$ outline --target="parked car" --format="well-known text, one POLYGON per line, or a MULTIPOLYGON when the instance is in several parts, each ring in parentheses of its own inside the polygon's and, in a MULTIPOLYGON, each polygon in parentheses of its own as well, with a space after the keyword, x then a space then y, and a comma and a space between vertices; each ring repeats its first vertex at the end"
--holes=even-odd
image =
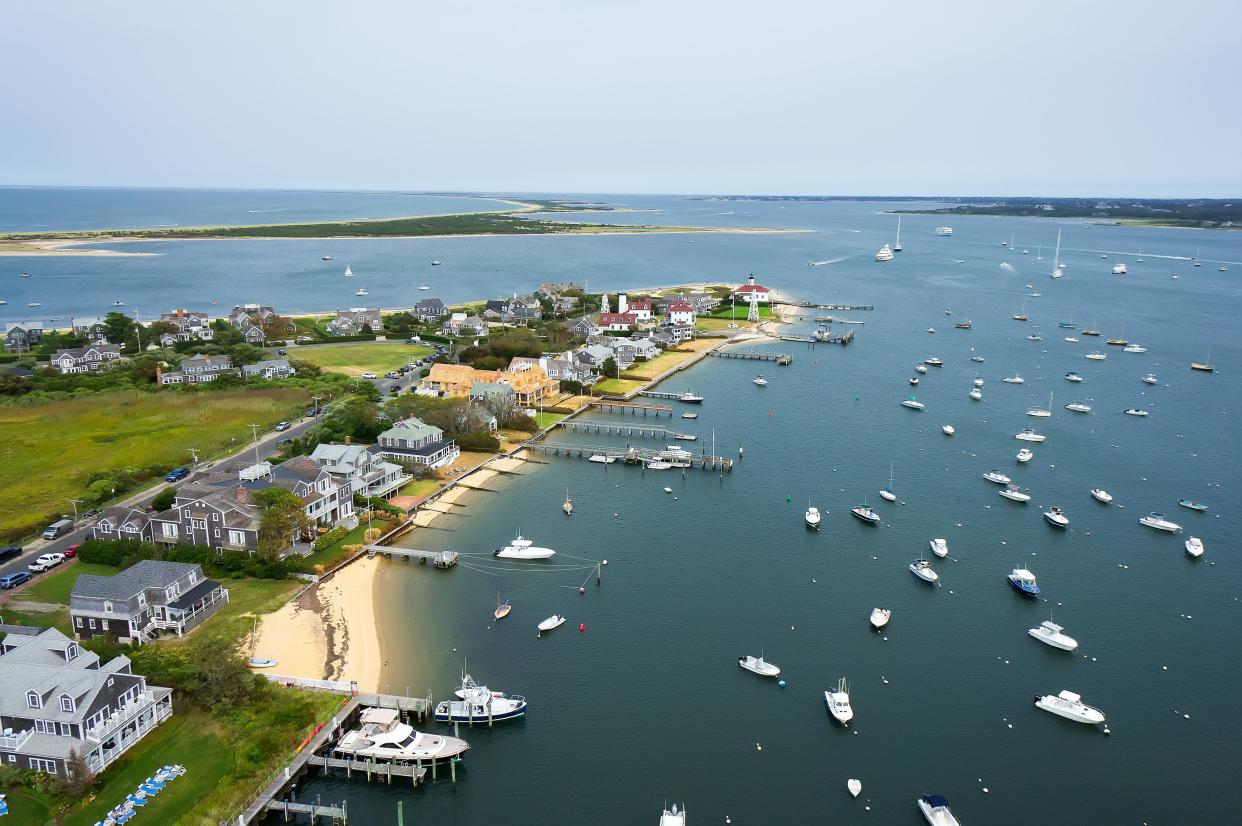
POLYGON ((286 356, 288 352, 284 349, 277 349, 277 354, 281 356, 286 356))
POLYGON ((286 430, 290 427, 290 423, 287 421, 280 421, 275 426, 275 430, 278 432, 282 432, 286 430))
POLYGON ((0 589, 8 590, 26 582, 30 581, 31 577, 30 573, 26 571, 16 571, 0 576, 0 589))
POLYGON ((190 475, 190 470, 184 467, 180 467, 169 471, 165 478, 167 483, 174 483, 186 478, 190 475))
POLYGON ((73 520, 66 518, 57 521, 48 526, 43 533, 42 537, 47 540, 53 540, 70 532, 73 528, 73 520))
POLYGON ((400 374, 396 371, 389 371, 385 373, 385 377, 389 379, 396 379, 400 378, 400 374))
POLYGON ((296 342, 301 343, 309 342, 314 341, 312 337, 305 335, 300 335, 295 338, 296 342))
POLYGON ((292 444, 295 441, 291 438, 286 438, 278 441, 277 445, 281 447, 292 444))
POLYGON ((48 553, 40 556, 32 563, 28 567, 30 572, 36 573, 49 570, 64 562, 66 556, 61 553, 48 553))
POLYGON ((64 556, 67 558, 73 558, 77 556, 78 551, 80 548, 80 544, 75 543, 67 547, 64 552, 64 556))
POLYGON ((4 561, 10 559, 18 557, 21 555, 23 549, 19 546, 7 546, 5 547, 0 547, 0 561, 4 561))
POLYGON ((82 519, 88 519, 93 518, 100 515, 101 511, 97 508, 93 508, 88 510, 82 514, 82 519))
POLYGON ((361 374, 360 378, 364 379, 373 380, 378 378, 377 374, 373 372, 368 371, 361 374))
POLYGON ((388 389, 389 393, 394 395, 398 395, 401 390, 401 386, 398 384, 391 384, 388 389))

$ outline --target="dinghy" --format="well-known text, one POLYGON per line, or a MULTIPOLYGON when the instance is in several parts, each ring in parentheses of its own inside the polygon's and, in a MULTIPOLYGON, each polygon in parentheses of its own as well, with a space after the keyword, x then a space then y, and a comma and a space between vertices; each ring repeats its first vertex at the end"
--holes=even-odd
POLYGON ((554 614, 538 624, 537 629, 541 632, 553 630, 566 622, 566 616, 559 614, 554 614))
POLYGON ((885 627, 891 618, 891 609, 876 608, 871 612, 870 619, 870 623, 875 629, 879 630, 885 627))
POLYGON ((738 665, 744 669, 761 676, 768 677, 777 677, 780 673, 780 668, 773 664, 766 662, 761 654, 758 658, 751 655, 746 655, 738 658, 738 665))

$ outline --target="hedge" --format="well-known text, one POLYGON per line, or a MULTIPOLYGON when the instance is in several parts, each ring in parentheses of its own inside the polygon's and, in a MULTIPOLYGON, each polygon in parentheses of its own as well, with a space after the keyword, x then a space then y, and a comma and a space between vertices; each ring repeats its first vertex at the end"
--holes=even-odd
POLYGON ((232 578, 247 577, 263 579, 285 579, 289 574, 300 570, 299 562, 288 560, 265 562, 242 552, 218 552, 209 546, 181 545, 165 548, 141 540, 106 540, 90 539, 81 543, 77 556, 85 562, 104 564, 124 569, 143 559, 155 559, 200 564, 207 575, 232 578))
POLYGON ((349 533, 348 529, 341 527, 337 527, 318 537, 313 544, 313 551, 319 551, 334 545, 344 539, 349 533))
POLYGON ((361 334, 349 336, 330 336, 310 342, 303 342, 297 343, 303 346, 307 345, 316 344, 345 342, 364 341, 376 341, 377 335, 373 333, 371 334, 361 334))

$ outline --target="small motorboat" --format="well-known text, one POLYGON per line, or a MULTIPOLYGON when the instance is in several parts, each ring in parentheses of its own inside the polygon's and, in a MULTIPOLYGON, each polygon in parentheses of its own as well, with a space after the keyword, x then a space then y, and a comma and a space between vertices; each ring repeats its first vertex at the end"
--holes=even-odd
POLYGON ((699 414, 696 412, 684 412, 681 414, 681 418, 690 420, 697 419, 699 414))
POLYGON ((953 816, 948 800, 941 795, 929 794, 924 794, 916 802, 917 807, 931 826, 960 826, 959 821, 953 816))
POLYGON ((1165 518, 1162 514, 1156 512, 1152 512, 1147 515, 1140 518, 1140 524, 1156 530, 1173 533, 1178 533, 1182 532, 1182 526, 1165 518))
POLYGON ((1002 382, 1006 383, 1015 384, 1024 384, 1024 379, 1018 373, 1013 376, 1002 377, 1002 382))
POLYGON ((1138 408, 1129 408, 1122 412, 1128 415, 1139 417, 1146 417, 1150 415, 1148 411, 1138 408))
POLYGON ((862 788, 862 784, 860 780, 853 778, 847 779, 847 789, 852 797, 856 798, 861 794, 862 788))
POLYGON ((1055 696, 1051 695, 1035 696, 1035 707, 1077 722, 1094 725, 1102 724, 1105 720, 1105 715, 1099 710, 1081 702, 1081 696, 1071 691, 1064 690, 1055 696))
POLYGON ((1064 628, 1049 620, 1042 622, 1038 627, 1029 629, 1028 634, 1034 638, 1052 647, 1067 651, 1074 651, 1079 643, 1074 639, 1063 633, 1064 628))
POLYGON ((1065 408, 1073 412, 1086 414, 1091 412, 1092 409, 1090 405, 1079 401, 1076 401, 1065 405, 1065 408))
POLYGON ((686 822, 686 815, 684 805, 680 808, 674 803, 671 808, 663 810, 658 826, 685 826, 686 822))
POLYGON ((497 605, 493 614, 495 620, 501 619, 507 616, 512 610, 512 606, 509 600, 501 601, 499 591, 497 594, 497 605))
POLYGON ((930 334, 934 334, 935 332, 935 328, 933 327, 927 327, 926 332, 930 334))
POLYGON ((922 364, 917 364, 914 369, 917 372, 921 374, 927 374, 927 369, 926 365, 922 364))
POLYGON ((1192 536, 1184 543, 1187 554, 1195 558, 1201 557, 1204 552, 1204 545, 1200 538, 1192 536))
POLYGON ((1019 440, 1038 443, 1045 442, 1046 436, 1037 433, 1030 428, 1026 428, 1020 434, 1015 434, 1014 438, 1019 440))
POLYGON ((657 460, 649 460, 645 462, 644 467, 651 470, 670 470, 674 465, 670 462, 657 460))
POLYGON ((843 677, 839 681, 835 690, 824 692, 825 701, 829 712, 833 718, 844 726, 848 726, 854 715, 850 702, 847 679, 843 677))
POLYGON ((682 403, 691 404, 701 404, 703 401, 703 396, 690 392, 685 392, 678 396, 678 401, 682 403))
POLYGON ((901 402, 901 405, 908 408, 922 411, 925 407, 924 403, 918 401, 914 396, 911 396, 901 402))
POLYGON ((1098 351, 1094 351, 1088 354, 1084 357, 1089 360, 1105 360, 1107 357, 1107 355, 1098 351))
POLYGON ((918 578, 926 582, 934 584, 938 581, 938 575, 932 568, 929 560, 920 559, 913 562, 908 566, 910 571, 918 578))
POLYGON ((325 261, 329 261, 334 260, 333 256, 329 255, 324 255, 326 256, 321 256, 321 260, 325 261))
POLYGON ((851 514, 861 521, 865 523, 874 525, 880 521, 880 516, 868 506, 865 501, 863 504, 850 509, 851 514))
POLYGON ((917 386, 919 383, 919 378, 917 377, 912 377, 909 379, 909 383, 913 386, 917 386))
POLYGON ((977 375, 973 381, 974 386, 980 388, 984 387, 984 380, 977 375))
POLYGON ((805 513, 805 524, 810 528, 819 529, 822 519, 820 512, 817 507, 809 506, 805 513))
POLYGON ((773 664, 766 662, 761 654, 758 658, 751 655, 746 655, 738 658, 738 665, 744 669, 761 676, 768 677, 775 677, 780 675, 780 668, 773 664))
POLYGON ((945 435, 950 436, 954 436, 956 432, 955 428, 952 425, 946 424, 942 426, 942 431, 945 435))
POLYGON ((667 494, 671 494, 673 493, 673 489, 671 487, 667 486, 663 488, 663 492, 667 494))
POLYGON ((429 285, 425 284, 421 284, 417 289, 420 291, 427 291, 431 289, 429 285))
POLYGON ((969 391, 969 395, 971 399, 978 401, 982 400, 982 394, 978 387, 973 388, 969 391))
POLYGON ((1146 384, 1150 385, 1154 385, 1158 383, 1158 378, 1153 374, 1149 373, 1142 377, 1142 381, 1146 384))
POLYGON ((997 492, 1002 496, 1013 501, 1024 503, 1030 501, 1031 497, 1030 495, 1022 491, 1020 487, 1015 484, 1011 484, 997 492))
POLYGON ((1071 371, 1064 375, 1064 378, 1068 381, 1079 383, 1083 381, 1083 379, 1077 372, 1071 371))
POLYGON ((949 547, 946 539, 942 538, 934 538, 929 541, 929 546, 933 554, 938 557, 943 558, 947 557, 949 553, 949 547))
POLYGON ((1123 347, 1122 352, 1131 353, 1139 353, 1139 354, 1148 352, 1149 349, 1137 343, 1132 343, 1123 347))
POLYGON ((1021 448, 1016 455, 1016 460, 1020 463, 1026 463, 1030 461, 1034 458, 1034 452, 1027 448, 1021 448))
POLYGON ((268 658, 251 658, 247 659, 247 666, 254 668, 267 668, 276 666, 279 662, 277 660, 268 658))
POLYGON ((1037 333, 1033 333, 1026 336, 1027 340, 1034 341, 1043 341, 1042 336, 1037 333))
POLYGON ((977 363, 984 363, 985 359, 981 356, 976 355, 971 357, 970 361, 977 363))
POLYGON ((1090 491, 1092 497, 1101 503, 1106 504, 1111 504, 1113 501, 1113 496, 1105 490, 1101 488, 1097 488, 1090 491))
POLYGON ((1024 596, 1031 597, 1037 597, 1040 593, 1040 589, 1037 583, 1035 575, 1030 571, 1023 567, 1016 567, 1011 574, 1007 576, 1007 580, 1014 589, 1024 596))
POLYGON ((441 266, 441 262, 438 260, 433 260, 430 262, 431 266, 441 266))
POLYGON ((566 617, 561 614, 554 614, 538 624, 537 629, 542 632, 553 630, 566 622, 566 617))
POLYGON ((965 320, 967 321, 958 322, 953 325, 955 329, 965 330, 969 330, 973 329, 973 323, 969 320, 965 320))
POLYGON ((876 608, 871 612, 870 619, 870 624, 877 630, 884 628, 891 618, 891 609, 876 608))
POLYGON ((983 474, 983 478, 986 480, 997 484, 1006 485, 1010 484, 1012 481, 1009 477, 998 470, 993 469, 983 474))
POLYGON ((1074 336, 1066 336, 1063 340, 1069 343, 1079 343, 1079 338, 1074 336))
POLYGON ((930 366, 943 367, 944 362, 940 359, 936 357, 931 357, 924 360, 924 364, 930 366))
POLYGON ((1056 506, 1053 506, 1043 514, 1047 522, 1051 525, 1058 528, 1066 528, 1069 523, 1068 519, 1060 508, 1056 506))
POLYGON ((1187 498, 1178 499, 1178 504, 1183 507, 1199 512, 1203 512, 1207 511, 1208 507, 1207 505, 1187 498))
POLYGON ((763 387, 767 386, 768 382, 765 377, 761 375, 757 375, 751 382, 757 386, 763 387))

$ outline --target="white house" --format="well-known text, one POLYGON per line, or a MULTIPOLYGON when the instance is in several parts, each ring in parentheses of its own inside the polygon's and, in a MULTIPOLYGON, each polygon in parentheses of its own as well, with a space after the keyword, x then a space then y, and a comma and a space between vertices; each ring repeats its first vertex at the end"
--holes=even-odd
POLYGON ((648 300, 636 300, 628 303, 627 312, 634 315, 639 323, 648 322, 652 320, 652 302, 648 300))
POLYGON ((749 276, 747 284, 741 286, 733 293, 738 303, 744 302, 749 305, 753 296, 757 303, 762 304, 768 304, 770 301, 770 291, 767 287, 757 284, 753 275, 749 276))
POLYGON ((694 309, 688 302, 676 302, 668 306, 668 320, 670 324, 677 325, 682 325, 693 324, 694 320, 694 309))

